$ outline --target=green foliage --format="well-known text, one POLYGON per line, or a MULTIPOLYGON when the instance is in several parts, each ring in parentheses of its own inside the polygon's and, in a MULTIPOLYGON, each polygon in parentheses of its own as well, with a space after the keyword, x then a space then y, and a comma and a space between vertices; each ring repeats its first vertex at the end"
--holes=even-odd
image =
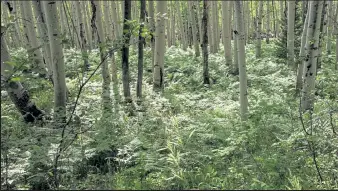
MULTIPOLYGON (((263 59, 255 60, 254 45, 247 44, 248 95, 250 108, 249 120, 244 124, 240 121, 238 96, 239 92, 238 77, 227 74, 230 70, 224 63, 223 53, 211 54, 209 59, 210 75, 214 83, 207 87, 203 86, 201 78, 202 70, 201 60, 196 59, 192 50, 183 51, 175 47, 168 48, 165 57, 165 90, 160 96, 152 91, 151 57, 150 48, 145 48, 144 99, 143 104, 145 111, 135 112, 135 116, 129 116, 125 105, 121 104, 118 113, 102 116, 100 96, 102 92, 102 78, 99 70, 93 77, 84 89, 75 112, 77 117, 66 130, 68 136, 65 140, 67 144, 73 137, 73 132, 87 131, 76 136, 72 145, 64 151, 60 159, 60 189, 254 189, 337 189, 337 136, 333 134, 331 123, 336 127, 336 111, 338 107, 335 93, 338 88, 336 83, 337 75, 333 69, 335 57, 331 55, 323 59, 322 69, 318 72, 316 88, 317 92, 315 108, 311 119, 309 115, 303 115, 305 129, 314 131, 311 137, 304 134, 298 111, 299 100, 293 98, 295 77, 287 66, 279 64, 281 59, 274 56, 273 51, 264 51, 263 59), (314 143, 320 170, 325 181, 320 183, 309 146, 309 141, 314 143)), ((15 188, 53 188, 53 160, 60 140, 61 130, 50 130, 48 120, 43 128, 24 124, 7 95, 2 91, 1 108, 1 152, 8 153, 9 163, 9 179, 15 188)), ((31 80, 23 81, 37 105, 51 115, 53 94, 51 85, 40 79, 29 77, 31 80)), ((88 74, 82 74, 80 69, 82 56, 78 50, 65 49, 67 85, 72 95, 76 95, 82 77, 86 78, 88 74)), ((135 81, 137 74, 137 54, 130 54, 131 91, 135 92, 135 81)), ((89 70, 92 71, 100 62, 99 53, 96 48, 88 55, 91 65, 89 70)), ((263 43, 263 49, 272 50, 278 49, 276 45, 263 43)), ((16 60, 25 59, 19 49, 16 53, 16 60)), ((121 68, 118 64, 118 79, 121 83, 121 68)), ((29 74, 21 74, 19 78, 26 79, 29 74)), ((116 63, 120 63, 120 57, 116 56, 116 63)), ((5 159, 3 153, 1 159, 4 165, 5 159)), ((122 93, 122 83, 119 90, 122 93)), ((72 108, 68 106, 67 113, 72 108)), ((2 176, 7 174, 2 170, 2 176)))

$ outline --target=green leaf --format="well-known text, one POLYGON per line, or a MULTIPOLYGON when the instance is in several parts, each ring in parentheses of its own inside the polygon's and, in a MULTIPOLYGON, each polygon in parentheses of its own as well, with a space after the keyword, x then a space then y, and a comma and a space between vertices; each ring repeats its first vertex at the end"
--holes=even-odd
POLYGON ((11 78, 11 81, 16 82, 22 81, 21 80, 21 78, 19 77, 15 77, 11 78))

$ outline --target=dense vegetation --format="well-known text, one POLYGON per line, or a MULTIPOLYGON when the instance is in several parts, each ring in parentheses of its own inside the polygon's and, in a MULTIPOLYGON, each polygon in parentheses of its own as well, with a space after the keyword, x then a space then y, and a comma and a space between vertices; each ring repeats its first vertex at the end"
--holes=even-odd
MULTIPOLYGON (((10 62, 5 63, 13 67, 13 72, 8 82, 20 82, 29 94, 30 99, 43 113, 42 119, 27 123, 15 104, 2 81, 1 92, 1 189, 33 189, 37 190, 56 189, 72 190, 89 189, 241 189, 338 189, 338 93, 338 83, 337 60, 335 51, 326 53, 324 45, 321 67, 317 72, 315 79, 315 100, 313 109, 303 111, 301 107, 301 96, 296 95, 296 74, 292 67, 287 64, 286 19, 281 22, 282 36, 271 38, 269 44, 262 40, 261 57, 257 58, 257 47, 252 39, 247 39, 245 54, 247 81, 248 115, 245 121, 240 109, 240 75, 234 73, 234 66, 226 63, 224 46, 219 46, 215 52, 207 55, 210 84, 203 83, 205 71, 204 57, 196 55, 196 47, 192 39, 186 49, 174 43, 169 47, 165 47, 164 58, 164 78, 162 90, 154 91, 154 54, 152 44, 151 36, 145 35, 143 63, 142 97, 136 94, 138 79, 139 50, 135 44, 129 45, 128 56, 125 55, 126 43, 117 39, 114 43, 108 42, 105 46, 119 47, 109 53, 109 63, 113 58, 117 68, 108 69, 116 71, 116 79, 111 79, 115 82, 105 87, 102 63, 102 51, 105 47, 101 44, 87 52, 64 39, 63 48, 67 94, 65 125, 55 129, 55 88, 48 75, 42 76, 31 64, 30 52, 24 47, 9 46, 10 62), (130 97, 124 97, 124 73, 125 62, 129 62, 129 71, 130 97), (108 102, 102 97, 106 89, 110 89, 108 102)), ((302 16, 298 10, 296 15, 295 34, 295 48, 300 49, 302 22, 298 17, 302 16)), ((133 20, 131 37, 138 35, 139 23, 133 20)), ((337 46, 334 41, 337 36, 322 36, 323 42, 332 41, 331 47, 337 46)), ((143 33, 154 32, 146 26, 143 33)), ((234 50, 234 39, 229 47, 234 50)), ((300 50, 295 50, 297 58, 300 50)))

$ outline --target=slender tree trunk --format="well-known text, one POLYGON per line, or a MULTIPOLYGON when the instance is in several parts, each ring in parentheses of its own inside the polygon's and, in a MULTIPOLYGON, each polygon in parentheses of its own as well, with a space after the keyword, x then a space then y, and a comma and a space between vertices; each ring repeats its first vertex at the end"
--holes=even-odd
POLYGON ((113 32, 114 30, 115 39, 119 39, 117 38, 121 37, 120 28, 120 26, 118 22, 119 21, 118 19, 118 15, 117 17, 118 13, 117 8, 119 6, 117 6, 115 1, 111 1, 112 12, 113 32))
POLYGON ((224 42, 223 41, 226 64, 230 67, 232 67, 232 63, 231 46, 230 27, 229 18, 229 14, 228 7, 230 3, 227 1, 223 1, 221 2, 222 4, 222 34, 224 42))
POLYGON ((308 12, 304 23, 302 36, 301 39, 301 44, 299 57, 297 61, 298 69, 297 75, 296 88, 296 95, 299 95, 302 88, 303 78, 303 74, 305 58, 305 46, 307 34, 308 25, 309 17, 309 10, 308 12))
POLYGON ((50 46, 48 38, 48 32, 47 27, 45 22, 45 18, 42 5, 40 0, 35 0, 37 1, 32 1, 34 11, 39 33, 40 41, 40 42, 43 46, 42 50, 43 52, 43 58, 44 62, 47 67, 48 71, 48 76, 51 80, 52 78, 52 68, 51 53, 50 46))
MULTIPOLYGON (((283 1, 279 1, 280 13, 279 26, 282 26, 283 25, 282 20, 282 19, 284 16, 284 2, 283 1)), ((279 34, 278 32, 278 37, 281 37, 282 33, 281 31, 279 34)))
POLYGON ((108 67, 108 63, 106 58, 107 54, 106 45, 106 40, 103 26, 102 21, 103 16, 102 9, 100 2, 100 1, 91 0, 92 12, 94 19, 94 26, 92 26, 94 31, 97 36, 98 43, 100 52, 100 58, 102 63, 101 68, 102 66, 102 76, 103 80, 102 85, 102 98, 103 114, 110 113, 111 108, 110 91, 110 77, 108 67))
POLYGON ((87 49, 90 53, 93 47, 91 31, 89 27, 89 22, 88 24, 89 20, 88 22, 90 15, 89 17, 88 11, 88 7, 87 9, 86 3, 88 6, 87 2, 82 2, 82 7, 84 19, 84 24, 86 37, 87 45, 87 49))
POLYGON ((155 38, 153 34, 155 33, 155 18, 154 14, 155 10, 154 5, 154 1, 149 1, 149 18, 150 16, 149 20, 150 24, 151 42, 151 46, 152 58, 152 68, 154 71, 154 66, 155 50, 155 38))
POLYGON ((165 38, 165 19, 164 17, 166 13, 166 9, 167 3, 166 1, 157 1, 156 13, 160 15, 157 18, 157 25, 155 31, 155 52, 156 50, 154 67, 153 80, 153 85, 154 91, 158 91, 163 90, 164 86, 164 62, 165 44, 164 46, 165 38))
POLYGON ((277 35, 279 31, 279 22, 276 22, 276 18, 277 20, 276 16, 275 5, 273 0, 272 0, 272 4, 273 18, 273 22, 274 38, 277 38, 277 35))
POLYGON ((130 95, 129 75, 129 47, 131 33, 130 35, 130 31, 129 33, 130 27, 129 23, 131 19, 131 0, 125 0, 124 3, 124 14, 123 31, 123 35, 124 39, 122 51, 122 72, 123 88, 125 101, 128 103, 132 103, 131 93, 130 95))
POLYGON ((310 1, 310 9, 309 22, 307 31, 306 46, 306 55, 307 59, 305 60, 304 67, 304 75, 305 73, 304 83, 301 106, 303 111, 309 110, 313 110, 314 96, 315 84, 316 70, 317 58, 318 54, 319 38, 322 11, 323 7, 323 1, 310 1))
POLYGON ((200 56, 199 44, 198 41, 197 27, 196 27, 197 25, 195 17, 194 6, 193 8, 193 3, 192 1, 188 1, 189 7, 190 8, 189 15, 190 19, 192 23, 193 39, 195 51, 195 56, 198 57, 200 56))
POLYGON ((67 91, 65 79, 65 67, 64 58, 61 40, 60 36, 61 34, 59 30, 58 16, 57 12, 56 1, 50 1, 46 2, 43 2, 46 18, 46 20, 50 45, 52 58, 53 73, 54 91, 54 119, 56 128, 62 127, 66 121, 66 93, 67 91))
POLYGON ((170 47, 172 46, 172 39, 171 41, 172 36, 170 26, 171 12, 172 7, 169 5, 171 5, 170 1, 169 0, 167 4, 168 6, 168 11, 167 9, 168 15, 168 19, 166 19, 166 24, 167 28, 166 26, 167 36, 167 46, 170 47), (169 8, 170 7, 170 10, 169 8))
POLYGON ((267 12, 266 14, 267 18, 266 33, 267 33, 266 36, 267 34, 266 38, 266 42, 268 45, 270 41, 269 36, 271 32, 270 29, 270 5, 268 0, 267 3, 267 12))
POLYGON ((287 57, 288 65, 291 67, 296 68, 296 66, 294 60, 294 43, 295 39, 294 35, 295 17, 295 7, 296 9, 295 1, 288 1, 288 12, 287 37, 287 57))
POLYGON ((22 85, 19 81, 14 80, 14 79, 10 77, 13 72, 13 67, 7 63, 11 61, 7 45, 5 39, 5 27, 1 26, 1 82, 5 87, 5 88, 8 93, 10 98, 16 107, 23 116, 25 122, 34 122, 37 120, 41 120, 43 115, 43 112, 39 109, 36 106, 30 99, 28 92, 22 85))
POLYGON ((146 2, 145 0, 140 0, 140 26, 139 33, 138 52, 138 72, 137 91, 137 96, 141 101, 142 97, 142 89, 143 71, 143 53, 144 41, 144 37, 142 36, 144 25, 145 20, 146 2))
POLYGON ((107 40, 109 41, 113 40, 112 39, 113 32, 112 34, 113 29, 112 22, 111 22, 109 6, 109 1, 102 1, 103 3, 104 18, 104 22, 106 35, 105 35, 107 40))
POLYGON ((177 10, 178 16, 178 20, 180 29, 181 43, 183 45, 182 49, 186 51, 188 46, 186 32, 185 34, 184 28, 184 24, 183 22, 181 8, 180 1, 176 1, 177 10))
POLYGON ((324 29, 326 28, 327 18, 327 9, 328 1, 324 0, 323 10, 322 11, 321 22, 320 29, 319 42, 318 55, 317 62, 317 66, 316 73, 321 68, 322 62, 322 52, 323 40, 324 34, 327 32, 324 29))
MULTIPOLYGON (((203 19, 198 19, 199 31, 199 40, 201 45, 202 43, 203 36, 202 31, 202 22, 201 20, 203 19)), ((201 8, 200 7, 200 2, 198 1, 196 2, 197 14, 197 18, 201 18, 202 16, 200 12, 201 8)))
POLYGON ((238 55, 239 57, 238 50, 239 52, 238 47, 238 38, 235 38, 237 31, 237 25, 236 23, 237 21, 235 13, 235 6, 236 6, 234 2, 233 7, 234 5, 233 14, 233 25, 234 41, 234 56, 233 71, 232 70, 233 75, 237 75, 239 74, 239 70, 238 55))
POLYGON ((241 117, 243 121, 246 121, 248 117, 248 101, 247 94, 248 96, 247 89, 247 81, 246 68, 245 47, 245 37, 244 26, 242 10, 243 1, 237 1, 234 3, 235 5, 236 25, 237 33, 235 33, 236 39, 237 37, 238 51, 238 59, 239 69, 240 89, 240 107, 241 117))
MULTIPOLYGON (((336 38, 336 64, 335 69, 338 70, 338 24, 336 21, 335 24, 335 31, 334 33, 336 37, 335 40, 336 38)), ((336 3, 337 7, 336 5, 336 14, 335 16, 337 22, 338 20, 338 3, 336 3)))
POLYGON ((208 12, 209 6, 207 0, 203 0, 203 8, 202 27, 202 35, 203 33, 202 44, 203 62, 203 83, 206 84, 210 84, 209 74, 208 63, 208 34, 207 36, 208 30, 208 12))
POLYGON ((263 1, 259 1, 258 4, 259 2, 259 7, 257 20, 257 24, 256 41, 257 41, 256 44, 256 58, 261 58, 262 54, 261 47, 261 41, 262 37, 261 33, 262 29, 262 19, 263 5, 263 1))
POLYGON ((172 42, 170 43, 175 46, 176 46, 176 34, 175 19, 175 11, 174 7, 175 7, 174 1, 171 1, 172 8, 171 11, 171 18, 170 23, 172 32, 171 30, 171 34, 172 36, 171 38, 172 42))
POLYGON ((33 62, 33 68, 39 73, 41 77, 46 77, 47 75, 47 71, 44 64, 41 53, 40 48, 36 34, 36 31, 34 27, 34 22, 32 14, 31 3, 30 1, 22 1, 21 4, 22 17, 25 18, 23 21, 24 30, 26 34, 26 36, 28 43, 27 47, 28 47, 27 51, 30 58, 33 62))
MULTIPOLYGON (((327 55, 331 54, 331 42, 332 38, 331 40, 333 25, 332 27, 332 22, 335 16, 333 6, 333 2, 331 1, 329 1, 329 6, 328 21, 327 30, 326 28, 327 32, 327 37, 328 41, 327 39, 326 49, 327 55)), ((337 18, 336 21, 337 23, 337 18)))

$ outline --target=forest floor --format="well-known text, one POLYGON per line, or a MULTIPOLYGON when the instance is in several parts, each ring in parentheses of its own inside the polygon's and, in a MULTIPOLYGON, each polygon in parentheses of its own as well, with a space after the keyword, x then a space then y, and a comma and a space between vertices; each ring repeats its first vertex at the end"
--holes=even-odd
MULTIPOLYGON (((152 89, 151 56, 149 48, 145 50, 145 66, 142 104, 130 116, 130 107, 122 103, 117 105, 111 90, 113 114, 102 117, 101 96, 102 77, 99 70, 84 88, 76 109, 77 116, 66 130, 66 142, 75 141, 62 154, 59 165, 60 181, 60 189, 338 189, 338 138, 337 134, 338 106, 337 100, 338 74, 334 69, 335 55, 329 55, 322 58, 323 64, 317 75, 315 110, 312 115, 305 113, 300 120, 299 99, 294 97, 296 76, 284 61, 275 57, 274 44, 263 44, 263 59, 255 59, 254 44, 247 44, 246 51, 248 81, 249 121, 241 123, 239 112, 239 78, 230 74, 230 69, 225 63, 223 50, 216 54, 209 54, 209 67, 212 85, 202 85, 202 69, 201 58, 195 58, 193 50, 184 51, 176 47, 168 48, 165 55, 165 88, 163 93, 154 93, 152 89), (87 131, 74 137, 74 132, 84 131, 87 131)), ((6 93, 1 91, 1 136, 2 150, 1 177, 8 175, 7 181, 18 189, 29 188, 42 182, 53 186, 53 160, 61 138, 61 129, 51 129, 47 119, 44 125, 24 124, 21 118, 6 93)), ((53 88, 49 81, 38 79, 34 75, 20 74, 22 82, 39 108, 51 116, 53 105, 53 88)), ((69 113, 72 109, 81 81, 81 58, 79 52, 66 49, 65 53, 67 78, 67 85, 70 91, 69 113)), ((132 50, 130 58, 131 92, 135 99, 137 72, 137 53, 132 50)), ((18 62, 23 62, 27 59, 24 49, 12 51, 13 58, 18 62)), ((93 50, 89 57, 91 63, 99 63, 99 54, 97 50, 93 50)), ((119 69, 118 78, 121 83, 120 56, 115 57, 119 69)), ((86 78, 98 64, 92 64, 86 78)), ((119 91, 122 97, 122 84, 119 84, 119 91)), ((7 180, 2 178, 2 188, 7 180)))

